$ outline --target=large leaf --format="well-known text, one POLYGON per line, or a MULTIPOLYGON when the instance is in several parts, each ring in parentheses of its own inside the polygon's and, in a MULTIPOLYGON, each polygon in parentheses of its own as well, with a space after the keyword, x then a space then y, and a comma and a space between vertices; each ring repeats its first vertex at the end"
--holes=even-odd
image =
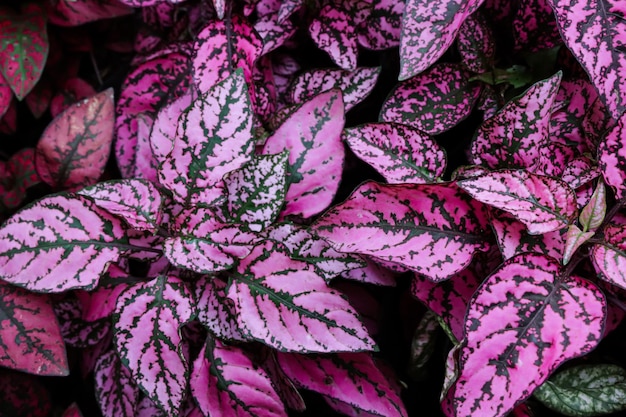
POLYGON ((114 343, 123 365, 129 369, 133 380, 152 401, 168 415, 177 415, 183 401, 189 376, 188 366, 183 357, 180 346, 181 342, 180 328, 195 316, 192 295, 183 282, 176 278, 161 275, 154 280, 129 287, 118 299, 114 316, 114 343))
POLYGON ((197 303, 197 316, 198 321, 218 337, 223 340, 231 340, 242 341, 246 340, 238 326, 236 309, 232 300, 226 297, 225 291, 227 284, 218 277, 205 276, 198 280, 194 286, 197 303))
POLYGON ((389 94, 380 111, 379 120, 406 124, 429 134, 438 134, 452 128, 469 115, 479 95, 481 85, 469 81, 470 73, 459 64, 442 63, 434 66, 424 73, 402 82, 389 94))
POLYGON ((31 3, 23 6, 20 14, 13 13, 9 7, 0 7, 0 33, 2 33, 2 41, 0 45, 0 71, 19 100, 24 99, 37 83, 42 75, 49 51, 45 12, 41 6, 35 3, 31 3))
POLYGON ((486 240, 486 212, 484 206, 467 197, 462 191, 452 184, 428 185, 385 185, 369 182, 362 185, 343 203, 326 212, 312 227, 313 232, 328 240, 339 252, 352 252, 367 255, 411 269, 436 281, 444 280, 467 266, 476 251, 487 250, 489 246, 486 240))
POLYGON ((263 154, 277 154, 289 149, 288 188, 285 207, 281 215, 298 214, 307 218, 319 213, 330 204, 338 188, 345 152, 341 139, 341 135, 345 119, 341 91, 334 89, 318 95, 298 107, 267 140, 263 150, 263 154))
POLYGON ((102 413, 104 417, 135 417, 135 410, 139 397, 139 390, 136 384, 131 379, 130 371, 125 367, 122 364, 114 349, 111 350, 99 357, 94 370, 95 388, 95 395, 102 413))
POLYGON ((599 277, 626 290, 626 225, 615 225, 611 224, 604 228, 604 242, 601 244, 594 244, 591 250, 591 259, 599 277))
POLYGON ((558 262, 552 258, 538 254, 524 253, 506 261, 483 283, 470 302, 465 324, 466 338, 460 352, 459 367, 459 377, 454 386, 456 416, 475 415, 477 409, 483 415, 504 416, 534 391, 564 361, 587 353, 596 347, 602 335, 606 311, 606 304, 603 294, 596 286, 581 278, 565 276, 558 262))
POLYGON ((467 17, 479 8, 484 0, 449 0, 433 2, 428 0, 407 0, 402 22, 402 28, 400 44, 400 69, 399 80, 409 79, 429 67, 442 56, 455 39, 462 24, 467 17))
POLYGON ((0 366, 34 374, 56 376, 67 376, 69 372, 65 347, 53 309, 47 295, 41 294, 34 294, 25 290, 0 281, 0 366))
POLYGON ((215 85, 193 102, 191 107, 184 112, 179 121, 176 141, 166 160, 160 165, 158 173, 160 183, 171 190, 176 199, 184 204, 208 206, 221 202, 225 197, 224 184, 222 179, 225 174, 242 166, 251 159, 254 148, 254 140, 252 132, 253 117, 243 73, 239 70, 232 75, 215 85))
POLYGON ((60 292, 78 288, 93 289, 110 263, 115 261, 129 249, 122 221, 99 208, 88 198, 76 195, 57 195, 44 198, 22 210, 5 222, 0 229, 0 279, 33 291, 50 292, 60 292))
POLYGON ((612 187, 615 193, 616 198, 621 199, 626 196, 626 113, 619 118, 617 123, 602 139, 598 147, 598 156, 599 166, 606 183, 612 187))
POLYGON ((133 9, 121 3, 117 0, 59 0, 52 3, 52 5, 49 9, 49 18, 51 23, 61 26, 77 26, 86 23, 103 19, 107 19, 127 15, 133 13, 133 9))
POLYGON ((355 311, 339 293, 329 288, 323 278, 317 275, 303 262, 293 260, 273 242, 268 241, 263 245, 257 246, 238 266, 236 275, 231 281, 227 294, 235 303, 243 333, 248 337, 258 340, 280 351, 319 352, 354 351, 371 350, 376 347, 355 311))
POLYGON ((559 29, 564 42, 588 74, 612 116, 617 120, 626 109, 626 91, 623 87, 626 64, 626 55, 624 51, 624 37, 626 32, 625 11, 622 2, 614 0, 587 0, 583 2, 568 0, 547 0, 554 11, 559 29))
POLYGON ((274 416, 278 417, 287 416, 283 403, 273 387, 273 383, 269 376, 263 369, 256 366, 244 351, 240 347, 227 345, 216 339, 209 337, 194 363, 190 383, 190 390, 205 417, 221 417, 265 417, 274 416))
POLYGON ((342 353, 330 356, 306 355, 295 353, 278 353, 277 358, 282 369, 296 385, 322 394, 330 398, 350 405, 360 412, 368 416, 399 417, 408 415, 399 396, 385 376, 373 361, 371 355, 367 353, 342 353))
POLYGON ((536 175, 524 170, 501 170, 458 181, 458 185, 476 199, 484 203, 503 210, 509 213, 526 225, 530 234, 541 234, 561 229, 567 227, 577 213, 577 205, 574 192, 563 181, 547 176, 536 175))

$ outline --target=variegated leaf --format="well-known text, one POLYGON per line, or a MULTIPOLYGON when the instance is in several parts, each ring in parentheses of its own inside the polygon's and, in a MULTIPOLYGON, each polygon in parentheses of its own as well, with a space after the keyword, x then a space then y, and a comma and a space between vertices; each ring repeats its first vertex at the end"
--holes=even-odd
POLYGON ((373 0, 370 14, 367 19, 359 25, 358 38, 359 44, 366 48, 374 50, 382 50, 396 47, 400 45, 400 38, 402 22, 402 18, 405 7, 405 2, 392 0, 373 0))
POLYGON ((492 70, 494 64, 495 48, 495 40, 492 31, 483 15, 479 13, 475 13, 467 18, 461 26, 456 41, 457 49, 462 58, 463 65, 469 70, 476 73, 481 73, 492 70))
POLYGON ((32 375, 3 368, 0 371, 0 410, 7 416, 49 417, 52 412, 52 403, 50 394, 43 378, 32 375))
POLYGON ((589 202, 581 211, 579 217, 579 221, 584 231, 593 230, 599 227, 604 220, 607 206, 606 203, 606 192, 604 183, 599 181, 589 202))
POLYGON ((533 52, 550 49, 562 44, 562 40, 557 27, 554 14, 548 0, 522 0, 517 8, 512 24, 514 35, 515 49, 533 52))
POLYGON ((587 353, 596 347, 602 335, 606 311, 606 302, 602 293, 595 285, 581 278, 566 276, 557 261, 547 256, 525 253, 510 259, 504 263, 483 283, 470 302, 465 325, 466 337, 460 353, 459 366, 459 377, 454 386, 455 416, 475 415, 479 409, 482 415, 504 416, 534 391, 564 361, 587 353))
POLYGON ((441 63, 434 66, 425 72, 400 83, 389 95, 382 106, 379 117, 380 121, 392 122, 406 124, 428 134, 438 134, 452 128, 469 115, 479 95, 481 85, 469 81, 470 73, 458 64, 441 63))
POLYGON ((65 299, 55 302, 54 307, 54 311, 60 326, 61 334, 66 344, 73 347, 84 348, 95 345, 106 337, 109 333, 111 329, 111 324, 109 320, 91 321, 92 322, 85 321, 82 317, 81 304, 78 299, 67 297, 65 299))
POLYGON ((567 231, 563 254, 563 263, 564 265, 568 264, 572 257, 572 256, 580 246, 590 239, 596 233, 592 231, 590 232, 585 232, 581 230, 574 224, 569 226, 567 231))
POLYGON ((281 46, 296 33, 296 28, 290 20, 285 20, 279 23, 279 11, 261 17, 254 23, 254 28, 260 37, 263 44, 261 55, 265 55, 268 53, 281 46))
POLYGON ((567 227, 577 213, 577 206, 574 192, 562 181, 555 178, 533 174, 525 170, 502 170, 459 181, 456 183, 474 198, 488 205, 504 210, 512 215, 527 226, 529 234, 541 234, 561 229, 567 227))
MULTIPOLYGON (((392 271, 381 266, 377 262, 367 259, 365 261, 366 266, 352 269, 341 274, 341 278, 369 284, 392 287, 396 286, 396 274, 392 271)), ((344 256, 349 255, 336 252, 339 254, 344 256)))
POLYGON ((95 21, 128 15, 133 13, 133 9, 116 0, 60 0, 52 3, 52 7, 48 8, 50 22, 59 26, 76 26, 95 21))
MULTIPOLYGON (((599 166, 605 181, 614 190, 616 199, 621 199, 626 197, 626 170, 625 166, 626 162, 626 113, 619 118, 617 123, 602 139, 598 147, 598 160, 599 166)), ((624 105, 626 108, 626 101, 624 105)))
POLYGON ((351 128, 345 129, 343 137, 355 154, 373 167, 391 184, 410 183, 417 184, 435 182, 444 173, 446 165, 446 156, 444 151, 432 138, 416 129, 404 125, 393 123, 370 123, 351 128))
POLYGON ((601 244, 594 244, 591 250, 591 259, 598 276, 602 279, 626 290, 626 225, 618 225, 610 224, 603 229, 605 242, 601 244))
POLYGON ((31 148, 25 148, 12 155, 6 163, 0 161, 0 211, 4 208, 11 210, 20 206, 26 196, 28 188, 35 185, 41 181, 36 171, 35 162, 35 149, 31 148))
POLYGON ((133 381, 129 370, 123 365, 114 349, 112 349, 99 357, 94 370, 95 388, 95 395, 102 413, 104 417, 135 417, 135 408, 139 399, 139 390, 137 386, 133 381))
POLYGON ((600 170, 593 160, 585 156, 581 156, 569 162, 563 172, 561 178, 574 190, 588 183, 601 175, 600 170))
POLYGON ((435 281, 441 281, 466 267, 476 251, 486 251, 489 247, 486 238, 487 225, 485 207, 471 199, 453 184, 427 185, 385 185, 369 182, 362 185, 343 203, 326 212, 312 227, 313 232, 329 241, 336 250, 367 255, 408 268, 425 275, 435 281))
POLYGON ((193 99, 193 94, 188 92, 170 103, 160 108, 154 120, 150 134, 150 147, 157 165, 164 163, 172 150, 174 142, 177 137, 177 128, 182 115, 188 110, 192 103, 193 99))
POLYGON ((182 281, 176 278, 161 275, 151 281, 130 286, 117 300, 116 311, 113 317, 114 327, 114 345, 123 365, 129 369, 132 379, 151 400, 168 415, 177 415, 184 398, 188 377, 188 366, 181 353, 181 343, 180 328, 195 316, 193 296, 182 281))
POLYGON ((226 340, 245 341, 246 340, 238 326, 236 309, 232 300, 226 297, 225 291, 227 284, 218 277, 204 276, 196 282, 194 286, 198 312, 197 313, 199 322, 222 340, 226 340))
POLYGON ((322 50, 328 53, 333 61, 341 68, 348 71, 352 71, 356 69, 357 65, 358 45, 357 44, 356 29, 353 22, 353 17, 348 10, 339 8, 332 4, 326 4, 319 12, 317 16, 311 23, 309 27, 309 32, 316 45, 322 50))

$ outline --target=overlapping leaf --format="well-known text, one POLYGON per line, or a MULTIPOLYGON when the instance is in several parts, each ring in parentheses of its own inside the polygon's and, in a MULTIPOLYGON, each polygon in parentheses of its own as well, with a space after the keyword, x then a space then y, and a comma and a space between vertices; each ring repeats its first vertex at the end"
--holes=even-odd
POLYGON ((130 371, 132 379, 151 400, 168 415, 177 415, 184 398, 188 377, 188 364, 184 361, 180 348, 181 338, 179 329, 193 318, 195 314, 192 295, 183 282, 176 278, 161 275, 154 280, 129 287, 118 299, 114 316, 114 341, 117 352, 122 362, 130 371))
POLYGON ((81 78, 76 77, 68 80, 65 83, 62 90, 55 95, 50 101, 50 113, 54 118, 73 104, 88 97, 95 96, 97 93, 92 86, 81 78))
POLYGON ((193 97, 191 93, 187 93, 159 109, 154 121, 150 134, 150 147, 154 156, 157 165, 164 162, 171 151, 176 137, 178 124, 181 117, 186 110, 188 110, 193 101, 193 97))
POLYGON ((49 18, 51 23, 61 26, 77 26, 86 23, 103 19, 107 19, 127 15, 133 13, 133 9, 116 0, 81 0, 77 1, 69 0, 60 0, 53 3, 53 5, 49 10, 49 18))
POLYGON ((460 28, 456 42, 458 51, 462 58, 462 62, 466 68, 475 73, 482 73, 491 70, 494 64, 495 48, 495 40, 492 32, 485 18, 482 14, 477 13, 468 17, 463 23, 460 28))
POLYGON ((443 63, 434 66, 424 73, 402 82, 389 94, 380 111, 379 121, 385 121, 406 124, 429 134, 438 134, 452 128, 469 115, 479 95, 480 85, 469 81, 470 73, 458 64, 443 63))
POLYGON ((571 259, 573 255, 579 247, 591 238, 596 233, 592 231, 586 232, 579 229, 577 225, 573 224, 569 226, 567 231, 563 255, 563 263, 564 265, 568 264, 571 259))
POLYGON ((76 195, 65 196, 56 195, 42 199, 19 212, 4 223, 0 229, 0 279, 33 291, 50 292, 60 292, 77 288, 90 289, 95 287, 110 263, 115 261, 129 249, 126 238, 122 221, 96 206, 94 202, 84 197, 76 195))
POLYGON ((604 220, 607 206, 606 201, 606 192, 604 184, 605 183, 599 182, 596 187, 592 196, 589 202, 581 211, 579 217, 579 221, 584 230, 584 231, 593 230, 599 227, 604 220))
POLYGON ((260 17, 254 25, 256 31, 262 40, 263 47, 260 55, 264 55, 279 47, 295 34, 296 28, 290 20, 279 21, 280 12, 276 11, 276 12, 260 17))
POLYGON ((460 353, 459 365, 459 377, 454 386, 454 402, 456 416, 474 415, 478 409, 483 415, 504 416, 529 395, 564 361, 588 353, 597 345, 602 335, 606 311, 606 304, 602 292, 591 283, 581 278, 564 276, 558 262, 552 258, 537 254, 525 253, 510 259, 501 265, 482 285, 472 299, 466 317, 466 338, 460 353))
POLYGON ((130 372, 121 362, 116 352, 113 349, 99 357, 94 370, 95 388, 95 395, 102 413, 104 417, 135 417, 135 410, 139 397, 139 390, 137 386, 131 378, 130 372))
POLYGON ((609 282, 622 288, 626 289, 626 225, 617 225, 611 224, 603 229, 604 235, 604 242, 601 244, 594 244, 591 250, 591 259, 595 269, 599 277, 609 282))
POLYGON ((111 324, 109 320, 104 320, 88 322, 82 319, 81 303, 76 299, 68 297, 60 301, 57 301, 54 305, 54 312, 59 322, 61 334, 66 344, 73 347, 84 348, 95 345, 106 337, 109 333, 111 329, 111 324))
POLYGON ((444 150, 430 137, 416 129, 404 125, 392 123, 370 123, 351 128, 345 129, 343 137, 355 154, 373 167, 390 183, 426 183, 433 182, 444 173, 446 164, 446 156, 444 150))
POLYGON ((574 190, 582 186, 596 178, 601 174, 600 170, 594 161, 584 156, 571 160, 566 166, 561 178, 574 190))
POLYGON ((488 250, 486 215, 485 207, 473 200, 452 184, 428 185, 385 185, 369 182, 362 185, 343 203, 326 212, 312 227, 313 231, 330 242, 336 250, 367 255, 408 268, 427 276, 434 281, 444 280, 468 265, 474 252, 488 250))
POLYGON ((613 188, 616 198, 620 199, 626 197, 626 170, 625 166, 626 162, 626 112, 618 121, 616 125, 603 137, 598 147, 598 154, 599 166, 603 175, 605 182, 613 188))
POLYGON ((512 23, 514 33, 515 49, 533 52, 544 50, 560 45, 562 42, 555 20, 554 13, 549 4, 548 0, 522 0, 518 8, 512 23))
POLYGON ((541 234, 561 229, 567 227, 576 214, 577 206, 575 194, 563 181, 547 176, 536 175, 524 170, 502 170, 459 181, 456 183, 474 198, 484 203, 503 210, 511 214, 527 226, 529 234, 541 234))
POLYGON ((332 4, 326 4, 319 12, 317 16, 311 23, 309 27, 309 32, 316 45, 322 50, 328 53, 333 61, 341 68, 348 71, 356 70, 358 50, 357 44, 356 29, 352 20, 353 16, 346 10, 339 8, 332 4))
POLYGON ((195 295, 197 302, 198 315, 197 319, 214 334, 221 339, 241 341, 246 340, 238 327, 237 314, 233 301, 226 297, 225 291, 227 284, 219 278, 215 277, 206 276, 197 281, 195 287, 195 295))
MULTIPOLYGON (((384 286, 390 286, 392 287, 396 285, 395 273, 392 271, 381 266, 377 263, 368 259, 369 260, 365 260, 367 266, 351 269, 340 276, 345 279, 352 280, 369 284, 384 286)), ((347 255, 346 253, 341 255, 347 255)))
POLYGON ((369 49, 376 50, 382 50, 399 46, 402 22, 402 17, 405 7, 405 2, 390 0, 373 0, 369 17, 359 25, 358 38, 359 44, 369 49))

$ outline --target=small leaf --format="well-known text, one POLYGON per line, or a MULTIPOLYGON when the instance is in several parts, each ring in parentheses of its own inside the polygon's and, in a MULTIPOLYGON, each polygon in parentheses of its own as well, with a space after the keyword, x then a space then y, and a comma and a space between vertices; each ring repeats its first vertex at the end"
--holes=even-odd
MULTIPOLYGON (((626 197, 626 170, 625 166, 626 162, 626 112, 618 120, 617 124, 602 138, 598 147, 598 163, 605 181, 608 185, 612 187, 615 193, 615 198, 620 199, 626 197)), ((624 105, 626 108, 626 101, 624 105)))
POLYGON ((428 309, 422 317, 418 324, 412 337, 409 364, 407 371, 414 380, 423 380, 426 375, 427 370, 425 368, 432 356, 438 339, 438 331, 440 327, 437 319, 437 315, 428 309))
POLYGON ((319 12, 317 16, 311 23, 309 27, 309 32, 316 45, 322 50, 328 53, 334 62, 341 68, 348 71, 352 71, 356 69, 358 52, 355 28, 351 14, 346 10, 341 9, 332 4, 326 4, 319 12))
POLYGON ((560 372, 545 382, 534 392, 534 396, 548 407, 564 415, 575 417, 590 417, 626 410, 626 371, 619 366, 607 364, 601 364, 593 365, 589 364, 576 366, 560 372))
POLYGON ((245 341, 246 339, 239 328, 237 320, 237 312, 233 300, 226 297, 226 291, 227 284, 219 278, 215 277, 205 276, 197 281, 195 285, 195 295, 197 302, 197 318, 200 323, 221 339, 240 341, 245 341))
POLYGON ((3 368, 0 371, 0 408, 5 416, 25 417, 49 417, 52 412, 52 403, 48 389, 44 384, 43 378, 3 368))
POLYGON ((592 237, 596 232, 584 232, 579 229, 575 224, 571 224, 568 229, 563 254, 563 265, 567 265, 569 262, 572 256, 578 248, 592 237))
POLYGON ((254 28, 262 40, 263 46, 261 55, 265 55, 281 46, 296 33, 296 28, 290 20, 285 20, 279 23, 279 12, 272 13, 262 16, 254 23, 254 28))
POLYGON ((94 370, 95 390, 95 395, 102 413, 104 417, 135 417, 135 408, 139 399, 139 390, 135 383, 132 381, 130 371, 124 366, 123 366, 114 349, 111 350, 99 357, 94 370))
POLYGON ((392 0, 374 0, 369 17, 359 25, 358 41, 363 47, 374 50, 383 50, 400 46, 400 38, 402 22, 402 18, 405 7, 405 2, 392 0))
POLYGON ((603 181, 599 181, 589 202, 581 211, 579 218, 580 223, 583 227, 583 231, 593 230, 599 227, 602 223, 604 219, 606 211, 606 193, 603 181))
POLYGON ((574 190, 588 183, 596 178, 601 174, 600 170, 593 160, 583 156, 570 161, 565 168, 562 174, 562 179, 574 190))
POLYGON ((4 206, 9 209, 14 209, 20 206, 26 196, 27 189, 32 186, 38 184, 40 180, 35 168, 35 150, 32 148, 24 148, 11 156, 7 163, 0 162, 0 207, 4 206))
POLYGON ((626 225, 616 225, 610 224, 603 229, 605 242, 601 244, 594 244, 591 250, 591 259, 598 276, 602 279, 620 287, 626 290, 626 225))
POLYGON ((83 415, 80 410, 79 406, 75 402, 71 404, 64 410, 64 411, 61 417, 83 417, 83 415))

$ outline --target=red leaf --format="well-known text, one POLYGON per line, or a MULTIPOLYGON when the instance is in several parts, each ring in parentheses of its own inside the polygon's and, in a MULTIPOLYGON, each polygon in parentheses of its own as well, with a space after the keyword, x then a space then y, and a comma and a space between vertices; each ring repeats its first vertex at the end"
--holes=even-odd
POLYGON ((51 412, 52 406, 50 395, 42 383, 42 379, 35 376, 13 371, 6 369, 0 369, 0 408, 3 416, 28 417, 49 417, 51 412))
POLYGON ((63 26, 77 26, 86 23, 103 19, 107 19, 132 14, 134 10, 116 0, 55 0, 48 9, 50 22, 56 25, 63 26))

